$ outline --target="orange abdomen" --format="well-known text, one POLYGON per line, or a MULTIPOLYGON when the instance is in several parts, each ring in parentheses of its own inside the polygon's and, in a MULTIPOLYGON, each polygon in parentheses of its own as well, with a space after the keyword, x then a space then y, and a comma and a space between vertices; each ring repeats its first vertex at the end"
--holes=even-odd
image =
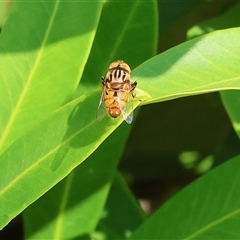
POLYGON ((110 90, 112 91, 106 91, 104 94, 104 99, 105 105, 110 116, 114 118, 120 117, 119 116, 122 114, 122 110, 125 109, 126 104, 128 97, 128 93, 124 92, 120 92, 114 91, 110 90))

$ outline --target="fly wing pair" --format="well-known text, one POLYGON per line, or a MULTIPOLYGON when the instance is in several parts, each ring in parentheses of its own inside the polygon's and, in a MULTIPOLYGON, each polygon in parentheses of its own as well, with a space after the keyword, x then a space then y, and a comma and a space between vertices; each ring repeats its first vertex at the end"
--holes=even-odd
MULTIPOLYGON (((132 102, 133 95, 131 94, 130 98, 131 98, 130 100, 128 96, 128 99, 126 103, 124 108, 123 106, 122 108, 122 104, 119 104, 119 107, 121 111, 121 114, 126 122, 130 125, 133 119, 133 100, 132 102)), ((107 111, 104 99, 104 95, 103 92, 102 92, 100 100, 98 107, 97 114, 97 120, 100 121, 101 121, 108 112, 107 111)), ((119 97, 118 97, 116 101, 119 103, 122 101, 119 97)))
POLYGON ((137 86, 137 82, 131 82, 130 77, 131 70, 128 64, 121 60, 119 60, 110 64, 108 71, 105 77, 102 77, 102 81, 103 89, 97 113, 97 118, 99 122, 104 116, 107 112, 111 118, 116 118, 122 115, 125 121, 129 124, 133 121, 133 104, 130 98, 134 96, 133 92, 136 86, 137 86))

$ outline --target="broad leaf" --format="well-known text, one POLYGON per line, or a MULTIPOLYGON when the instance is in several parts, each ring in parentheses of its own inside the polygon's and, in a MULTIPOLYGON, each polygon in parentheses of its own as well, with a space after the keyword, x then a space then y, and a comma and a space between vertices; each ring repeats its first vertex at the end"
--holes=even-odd
MULTIPOLYGON (((113 130, 117 128, 123 119, 112 120, 105 118, 102 122, 98 123, 95 118, 96 108, 100 93, 92 91, 91 93, 82 95, 81 97, 61 108, 40 124, 19 139, 4 153, 0 159, 0 175, 3 176, 1 184, 0 197, 0 205, 4 206, 1 210, 0 218, 1 226, 3 226, 26 207, 49 189, 64 177, 89 156, 113 130), (12 202, 10 207, 9 200, 10 198, 12 202)), ((237 89, 240 87, 239 78, 239 69, 237 66, 237 62, 240 50, 234 48, 238 42, 239 36, 239 29, 232 29, 227 31, 220 31, 188 42, 178 46, 146 62, 133 71, 133 79, 138 80, 139 86, 138 97, 142 100, 147 99, 143 104, 152 102, 161 101, 178 97, 220 90, 221 89, 237 89)), ((140 103, 137 99, 134 103, 134 108, 140 103)), ((113 167, 110 171, 114 171, 113 167)))
MULTIPOLYGON (((6 205, 7 199, 13 199, 13 206, 5 207, 3 209, 1 222, 3 226, 26 207, 38 198, 64 177, 91 154, 114 129, 122 122, 122 118, 110 121, 107 117, 99 124, 96 120, 96 112, 98 103, 100 96, 100 91, 92 91, 92 93, 83 95, 78 99, 66 105, 15 142, 1 158, 2 170, 7 168, 14 163, 14 167, 10 174, 5 174, 2 183, 0 195, 0 200, 3 206, 6 205), (24 191, 30 188, 28 198, 24 195, 18 194, 18 198, 16 202, 14 196, 19 191, 24 191), (37 175, 39 179, 35 179, 37 175), (31 185, 34 184, 34 189, 31 185)), ((104 174, 103 171, 109 171, 105 174, 109 181, 115 170, 116 163, 119 158, 115 151, 121 152, 129 130, 128 124, 125 131, 120 131, 111 142, 117 143, 119 138, 122 142, 114 145, 118 148, 110 148, 109 154, 113 156, 115 165, 109 166, 105 169, 99 168, 98 174, 104 174)), ((95 211, 90 203, 88 211, 95 211)), ((106 199, 107 191, 103 193, 102 199, 106 199)), ((134 103, 134 107, 141 102, 137 99, 134 103)), ((59 205, 62 201, 62 196, 59 195, 59 205)), ((99 216, 96 212, 94 216, 95 221, 99 216)), ((99 207, 103 206, 103 202, 99 201, 99 207)), ((54 233, 56 229, 50 229, 50 233, 54 233)), ((31 226, 28 232, 32 233, 31 226)), ((63 234, 66 230, 60 229, 63 234)), ((134 9, 134 15, 138 12, 134 9)), ((97 151, 95 156, 99 156, 97 151)), ((49 198, 53 197, 49 194, 49 198)), ((151 50, 145 52, 152 52, 151 50)), ((82 184, 89 184, 83 182, 82 184)), ((56 208, 58 208, 58 202, 56 208)))
POLYGON ((174 196, 166 203, 140 227, 136 231, 129 239, 187 239, 240 239, 239 225, 240 209, 240 204, 239 200, 240 194, 239 190, 240 186, 240 170, 239 166, 240 162, 240 155, 210 172, 199 179, 174 196))
POLYGON ((20 212, 68 174, 78 165, 89 156, 114 129, 122 122, 121 118, 111 123, 107 118, 98 123, 95 116, 95 110, 99 95, 97 91, 95 94, 88 95, 84 95, 54 112, 52 116, 47 119, 38 126, 23 136, 14 143, 8 149, 0 158, 0 174, 1 178, 0 187, 0 226, 3 226, 20 212))
MULTIPOLYGON (((72 181, 69 182, 69 176, 59 184, 62 186, 68 186, 72 193, 77 192, 82 193, 78 195, 69 193, 67 202, 63 212, 61 213, 62 223, 59 227, 59 207, 64 201, 62 193, 54 189, 50 191, 38 201, 32 205, 24 212, 25 226, 25 231, 29 238, 46 238, 46 236, 56 236, 56 232, 59 238, 69 238, 78 235, 92 233, 95 222, 99 221, 100 215, 98 210, 103 208, 105 202, 108 194, 108 187, 99 187, 107 184, 109 186, 111 183, 112 177, 115 172, 116 166, 131 128, 128 124, 124 124, 116 131, 88 158, 86 162, 71 173, 78 179, 79 184, 76 184, 72 181), (38 221, 32 221, 33 214, 39 212, 39 209, 46 209, 47 202, 51 202, 51 206, 55 211, 40 213, 38 221), (69 205, 72 201, 76 202, 74 209, 76 214, 69 214, 71 210, 69 205), (89 171, 80 170, 85 169, 88 165, 94 172, 90 175, 93 181, 89 181, 89 171), (91 196, 85 194, 86 185, 89 193, 91 190, 91 196), (79 224, 68 224, 72 221, 79 224), (44 225, 49 225, 49 228, 45 229, 44 225), (59 201, 53 201, 56 197, 59 201), (84 223, 80 220, 84 218, 84 223), (86 200, 90 197, 91 201, 86 200)), ((111 56, 115 61, 121 55, 130 62, 129 64, 138 64, 152 56, 156 48, 157 30, 156 32, 157 20, 156 10, 157 8, 155 1, 140 2, 126 1, 125 3, 113 1, 108 1, 103 4, 103 9, 94 42, 79 88, 82 94, 93 91, 101 86, 100 78, 105 73, 106 69, 102 69, 101 66, 107 66, 111 61, 107 56, 111 56), (132 54, 133 49, 141 48, 142 42, 135 43, 136 36, 147 37, 148 41, 145 45, 144 51, 139 51, 137 56, 132 54), (149 16, 144 15, 149 11, 149 16), (109 51, 109 46, 112 46, 111 51, 109 51), (116 26, 112 31, 112 25, 116 26), (134 25, 137 19, 138 24, 134 25), (117 34, 110 34, 115 31, 117 34), (117 40, 118 44, 115 44, 117 40)), ((92 108, 83 105, 82 115, 89 110, 96 114, 98 101, 94 103, 92 108)), ((86 132, 81 138, 87 139, 91 136, 86 132)), ((96 139, 101 143, 101 139, 97 136, 96 139)), ((68 159, 70 165, 73 159, 68 159)), ((55 186, 57 190, 62 187, 55 186)), ((99 130, 93 130, 95 134, 99 130)), ((141 102, 137 99, 136 104, 141 102)), ((134 226, 129 226, 132 230, 134 226)), ((107 118, 107 124, 110 119, 107 118)), ((100 124, 98 128, 102 128, 100 124)), ((112 212, 108 214, 112 215, 112 212)))
POLYGON ((239 109, 240 103, 240 91, 225 91, 220 93, 225 107, 232 122, 234 128, 239 138, 240 138, 240 107, 239 109))
MULTIPOLYGON (((24 219, 25 235, 27 239, 69 239, 82 237, 82 239, 94 231, 101 215, 108 193, 118 160, 121 154, 125 139, 117 138, 121 132, 128 133, 129 129, 128 125, 124 124, 111 135, 107 139, 87 160, 75 169, 63 180, 41 198, 30 206, 24 212, 24 219), (114 153, 108 149, 114 149, 114 153), (39 217, 34 221, 36 215, 39 217), (115 148, 116 145, 121 147, 115 148)), ((72 154, 68 158, 66 155, 66 164, 72 165, 73 159, 77 157, 79 161, 85 153, 81 152, 79 156, 72 154)), ((48 178, 50 182, 54 179, 48 178)), ((79 151, 81 149, 75 146, 79 151)))
POLYGON ((55 0, 53 1, 40 1, 28 2, 16 1, 0 36, 0 147, 0 152, 2 152, 21 135, 42 119, 67 101, 74 91, 79 81, 91 47, 101 9, 101 5, 100 1, 88 2, 70 2, 55 0))
POLYGON ((141 1, 136 1, 128 0, 123 2, 121 1, 109 0, 105 2, 96 34, 89 58, 85 67, 81 83, 78 89, 78 95, 94 90, 101 85, 101 76, 105 75, 111 62, 118 60, 123 60, 127 62, 132 69, 156 54, 157 46, 158 25, 157 4, 155 0, 141 1))
POLYGON ((229 10, 217 17, 206 21, 199 24, 189 29, 187 33, 188 39, 191 39, 196 37, 201 36, 207 33, 217 30, 231 28, 235 27, 239 27, 240 23, 240 18, 239 13, 240 9, 240 5, 239 1, 236 1, 236 5, 235 3, 229 10))
POLYGON ((108 197, 101 221, 99 222, 98 226, 94 235, 101 236, 106 236, 102 239, 111 239, 109 240, 118 239, 124 239, 130 236, 137 227, 144 221, 145 217, 142 210, 139 205, 139 204, 130 192, 126 184, 122 178, 119 173, 116 175, 108 197))
MULTIPOLYGON (((195 26, 188 31, 188 34, 189 38, 194 38, 194 37, 203 35, 209 32, 216 31, 214 30, 221 29, 235 27, 239 26, 240 22, 239 9, 240 11, 240 3, 238 2, 225 13, 215 18, 199 24, 195 26)), ((240 122, 239 101, 240 95, 239 91, 223 91, 219 94, 221 94, 225 107, 233 124, 233 126, 238 135, 239 137, 240 135, 240 131, 239 126, 240 122)), ((237 59, 235 63, 233 60, 233 64, 237 65, 237 59)), ((226 59, 226 61, 228 60, 230 59, 226 59)))
POLYGON ((235 48, 238 46, 240 37, 240 28, 235 28, 226 30, 218 31, 202 36, 186 42, 167 51, 147 61, 135 69, 132 74, 132 79, 138 81, 138 87, 148 93, 151 97, 143 103, 146 104, 154 102, 158 102, 171 99, 210 92, 231 89, 240 89, 240 70, 239 66, 240 56, 240 48, 235 48))

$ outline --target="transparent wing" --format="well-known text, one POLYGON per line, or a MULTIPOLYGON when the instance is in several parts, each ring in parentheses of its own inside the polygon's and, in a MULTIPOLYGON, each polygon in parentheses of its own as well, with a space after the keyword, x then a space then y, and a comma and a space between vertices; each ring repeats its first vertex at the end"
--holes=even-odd
POLYGON ((100 121, 101 121, 106 114, 106 110, 104 101, 103 96, 103 92, 102 92, 100 100, 98 107, 97 114, 97 120, 100 121))
POLYGON ((126 103, 126 104, 125 108, 121 109, 122 113, 122 115, 125 121, 129 124, 131 124, 133 119, 133 103, 131 95, 130 98, 126 103))

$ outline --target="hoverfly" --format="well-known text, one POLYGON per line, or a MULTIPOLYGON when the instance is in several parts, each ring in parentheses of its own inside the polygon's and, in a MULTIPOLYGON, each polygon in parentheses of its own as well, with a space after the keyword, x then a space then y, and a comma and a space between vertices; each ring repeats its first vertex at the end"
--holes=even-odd
POLYGON ((98 108, 97 117, 98 121, 102 120, 102 119, 107 112, 111 118, 116 118, 122 115, 125 121, 129 124, 133 121, 133 112, 132 101, 129 101, 129 95, 134 98, 135 96, 134 91, 137 85, 137 81, 133 82, 130 79, 131 68, 122 60, 118 60, 110 64, 108 71, 105 77, 102 77, 102 81, 103 89, 101 97, 98 108))

